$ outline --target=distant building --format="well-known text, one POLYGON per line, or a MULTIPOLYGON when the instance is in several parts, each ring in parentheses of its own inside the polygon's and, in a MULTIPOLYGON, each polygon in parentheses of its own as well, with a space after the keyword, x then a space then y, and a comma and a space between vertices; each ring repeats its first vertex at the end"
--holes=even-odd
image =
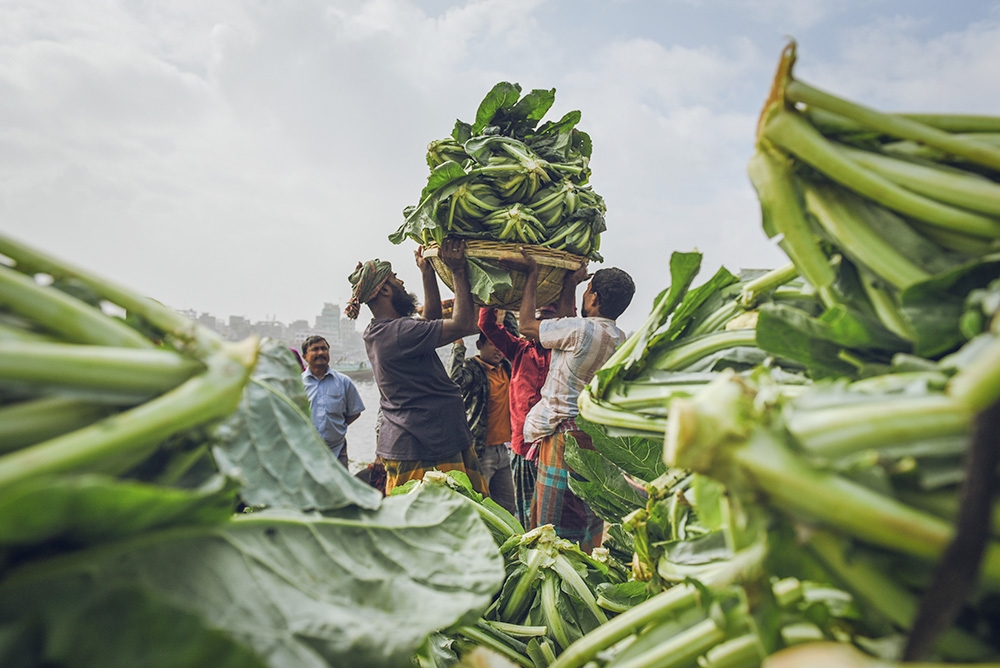
POLYGON ((253 333, 261 337, 266 337, 281 341, 285 340, 286 328, 284 324, 275 320, 269 320, 265 321, 260 321, 254 324, 252 328, 253 333))
POLYGON ((197 322, 203 326, 213 331, 219 332, 220 328, 217 318, 206 312, 202 312, 197 318, 197 322))
POLYGON ((312 334, 312 330, 309 325, 308 321, 304 319, 298 319, 289 324, 286 330, 286 342, 291 346, 297 349, 301 348, 301 343, 312 334))
POLYGON ((340 326, 341 343, 346 355, 354 357, 363 352, 364 348, 362 334, 355 329, 355 321, 345 317, 341 319, 340 326))
POLYGON ((315 325, 310 328, 308 320, 302 319, 296 320, 288 325, 273 319, 252 323, 243 316, 229 316, 227 325, 220 319, 208 313, 198 313, 193 310, 178 310, 177 312, 207 328, 214 330, 228 340, 239 341, 254 335, 262 338, 266 337, 280 341, 291 347, 300 348, 303 341, 311 335, 320 335, 329 342, 331 350, 331 359, 343 362, 356 362, 365 360, 364 346, 361 332, 356 330, 354 321, 343 317, 340 305, 332 303, 325 303, 321 313, 315 317, 315 325))
POLYGON ((316 317, 314 329, 317 334, 324 337, 328 342, 332 348, 341 347, 342 343, 341 336, 341 311, 339 305, 331 303, 325 303, 321 314, 316 317))
POLYGON ((231 340, 241 340, 246 338, 251 335, 251 325, 248 319, 240 316, 230 316, 229 321, 227 337, 231 340))

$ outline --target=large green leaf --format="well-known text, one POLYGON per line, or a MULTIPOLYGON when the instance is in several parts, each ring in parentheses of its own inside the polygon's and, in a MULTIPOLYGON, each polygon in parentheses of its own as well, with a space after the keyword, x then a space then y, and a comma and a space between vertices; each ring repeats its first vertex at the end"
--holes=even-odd
MULTIPOLYGON (((378 507, 382 493, 357 479, 335 459, 316 430, 308 414, 291 398, 282 391, 284 383, 275 378, 282 368, 269 363, 254 372, 246 387, 238 409, 218 430, 219 441, 212 450, 220 471, 245 481, 240 493, 246 505, 321 510, 338 509, 352 504, 371 509, 378 507)), ((301 379, 294 369, 284 368, 289 384, 293 377, 301 386, 301 379)))
POLYGON ((901 294, 902 311, 917 335, 915 353, 927 357, 935 357, 955 349, 965 341, 959 327, 966 297, 974 290, 986 287, 1000 273, 1000 253, 984 256, 926 281, 913 285, 901 294))
POLYGON ((631 372, 633 376, 641 369, 640 364, 646 355, 651 337, 665 324, 686 293, 690 285, 700 270, 702 255, 697 252, 685 253, 673 252, 670 259, 671 286, 660 293, 655 300, 652 312, 647 318, 643 326, 624 343, 596 374, 593 384, 595 397, 602 397, 614 380, 624 373, 631 372))
POLYGON ((542 119, 554 103, 555 95, 555 88, 551 89, 534 89, 522 97, 513 107, 510 112, 511 117, 515 119, 529 121, 538 121, 542 119))
POLYGON ((759 347, 782 359, 791 360, 805 366, 814 378, 837 376, 854 377, 857 369, 840 358, 842 347, 831 341, 833 337, 830 326, 812 317, 807 313, 796 308, 782 304, 765 304, 760 308, 756 332, 756 337, 759 347))
POLYGON ((911 344, 888 331, 878 320, 858 310, 848 308, 840 304, 835 304, 817 319, 827 326, 830 340, 844 347, 862 350, 881 350, 889 353, 910 351, 911 344))
MULTIPOLYGON (((430 177, 428 187, 434 182, 435 189, 421 199, 420 203, 414 207, 408 207, 403 211, 405 219, 403 223, 393 234, 389 235, 389 240, 394 244, 400 244, 408 236, 420 242, 426 229, 436 239, 445 232, 435 216, 440 205, 458 190, 461 185, 470 179, 466 176, 458 177, 454 172, 447 170, 440 175, 441 180, 453 175, 457 177, 445 183, 438 183, 434 174, 430 177)), ((428 192, 426 187, 424 192, 428 192)))
POLYGON ((642 357, 649 349, 654 347, 654 339, 669 327, 673 314, 687 294, 691 284, 700 270, 702 255, 696 252, 687 253, 673 252, 670 261, 671 284, 669 288, 660 295, 654 308, 654 317, 649 323, 652 327, 644 329, 634 352, 627 362, 633 363, 642 357))
POLYGON ((434 168, 428 178, 428 182, 421 194, 421 200, 422 200, 446 186, 460 179, 464 179, 467 175, 462 166, 452 160, 448 160, 439 165, 434 168))
POLYGON ((29 480, 5 492, 0 499, 0 545, 29 545, 57 539, 72 546, 125 537, 145 531, 179 525, 204 525, 222 523, 230 518, 235 507, 237 484, 232 480, 216 475, 200 488, 193 490, 165 487, 93 474, 48 477, 29 480))
POLYGON ((652 481, 667 471, 663 460, 663 440, 629 436, 613 437, 608 436, 599 425, 579 417, 576 420, 578 426, 591 437, 594 448, 610 462, 632 477, 645 481, 652 481))
POLYGON ((521 88, 519 84, 507 82, 498 82, 480 103, 472 129, 473 135, 478 135, 485 128, 494 122, 494 117, 500 112, 511 109, 517 102, 520 96, 521 88))
POLYGON ((581 112, 577 110, 566 113, 559 121, 546 123, 539 127, 537 131, 528 141, 532 149, 544 159, 552 161, 566 162, 572 159, 571 153, 574 148, 584 149, 580 151, 584 156, 589 157, 589 145, 580 147, 574 145, 574 129, 581 119, 581 112))
POLYGON ((499 290, 510 290, 513 285, 510 272, 489 261, 478 258, 468 258, 468 270, 471 292, 484 303, 489 303, 490 297, 499 290))
POLYGON ((685 330, 692 321, 700 306, 726 288, 738 282, 737 277, 732 274, 724 267, 720 267, 710 280, 696 288, 688 291, 672 315, 668 326, 663 327, 650 338, 649 347, 654 349, 662 342, 668 342, 676 340, 685 330))
MULTIPOLYGON (((503 582, 502 558, 476 511, 453 491, 437 486, 423 486, 412 493, 388 498, 376 512, 352 507, 331 516, 276 510, 249 514, 224 525, 166 530, 29 565, 12 572, 0 585, 0 629, 19 623, 33 627, 41 656, 52 655, 66 637, 79 637, 80 615, 65 611, 83 601, 99 601, 109 593, 126 592, 149 611, 145 618, 175 610, 196 616, 204 630, 216 631, 253 650, 267 666, 297 668, 404 666, 429 632, 478 618, 503 582)), ((103 642, 111 655, 118 642, 139 653, 132 665, 143 665, 173 648, 152 643, 134 647, 136 620, 129 617, 136 604, 117 609, 103 609, 103 642)), ((175 665, 216 666, 201 656, 175 665)))
POLYGON ((269 385, 286 396, 305 413, 309 415, 310 409, 309 403, 301 377, 300 366, 289 348, 282 342, 273 339, 265 338, 259 343, 257 363, 252 375, 256 380, 269 385))
POLYGON ((45 608, 38 613, 45 619, 40 623, 35 619, 22 618, 8 626, 0 626, 0 664, 8 668, 32 668, 46 666, 59 666, 67 668, 176 668, 180 666, 202 666, 216 668, 266 668, 268 664, 248 647, 220 630, 206 626, 198 616, 158 599, 151 598, 136 587, 117 586, 112 588, 91 587, 85 590, 46 590, 45 608))
POLYGON ((603 457, 599 452, 580 448, 575 438, 567 435, 564 455, 567 463, 577 475, 569 477, 569 485, 574 494, 586 501, 602 519, 614 523, 638 508, 645 507, 646 501, 645 495, 628 483, 621 470, 603 457))

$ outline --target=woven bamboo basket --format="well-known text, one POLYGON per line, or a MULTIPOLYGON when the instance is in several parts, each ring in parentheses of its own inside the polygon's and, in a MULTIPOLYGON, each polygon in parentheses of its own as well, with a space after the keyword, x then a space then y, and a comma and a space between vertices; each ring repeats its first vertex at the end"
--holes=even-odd
MULTIPOLYGON (((498 263, 505 261, 524 261, 518 246, 523 247, 536 260, 539 269, 536 302, 539 307, 555 303, 559 299, 565 275, 580 268, 586 262, 584 257, 540 246, 506 243, 482 240, 467 240, 465 256, 498 263)), ((522 270, 509 270, 512 284, 510 288, 502 287, 492 294, 487 304, 483 302, 474 294, 473 299, 477 305, 512 310, 520 308, 526 276, 522 270)), ((454 282, 450 270, 438 256, 438 246, 432 245, 424 248, 423 255, 428 258, 436 273, 447 286, 454 291, 454 282)))

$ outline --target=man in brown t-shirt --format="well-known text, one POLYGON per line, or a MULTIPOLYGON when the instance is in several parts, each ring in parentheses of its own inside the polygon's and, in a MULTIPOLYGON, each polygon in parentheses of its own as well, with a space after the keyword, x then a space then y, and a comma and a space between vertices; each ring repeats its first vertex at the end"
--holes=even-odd
POLYGON ((424 289, 423 319, 415 319, 416 296, 405 292, 403 281, 396 276, 388 262, 372 261, 361 263, 349 279, 353 287, 352 297, 344 312, 349 318, 356 318, 361 303, 366 303, 374 316, 363 337, 380 395, 381 420, 376 449, 386 468, 386 493, 408 480, 421 478, 426 470, 460 470, 466 473, 478 491, 488 495, 488 488, 481 475, 459 388, 449 377, 435 349, 478 331, 467 273, 464 241, 446 240, 439 250, 439 257, 450 269, 454 279, 455 299, 451 318, 442 318, 440 293, 435 272, 419 248, 415 254, 424 289))

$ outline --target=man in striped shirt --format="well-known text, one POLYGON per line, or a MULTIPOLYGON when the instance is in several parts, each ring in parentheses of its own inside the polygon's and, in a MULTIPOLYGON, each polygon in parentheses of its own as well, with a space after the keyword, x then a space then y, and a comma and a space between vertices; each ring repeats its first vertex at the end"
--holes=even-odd
POLYGON ((539 402, 528 412, 524 427, 524 440, 532 444, 528 457, 537 456, 538 474, 531 512, 531 527, 552 523, 558 536, 577 543, 587 554, 603 540, 603 522, 584 501, 570 491, 567 480, 572 473, 564 458, 566 434, 572 435, 581 448, 594 449, 589 436, 577 428, 574 418, 578 415, 577 401, 582 390, 626 337, 615 321, 629 305, 635 290, 634 282, 626 272, 617 268, 602 269, 590 276, 585 266, 565 277, 558 307, 560 313, 571 312, 577 286, 589 278, 590 282, 583 295, 579 317, 567 317, 538 321, 535 316, 538 269, 534 260, 524 252, 527 276, 519 314, 521 334, 551 350, 550 366, 539 402))

